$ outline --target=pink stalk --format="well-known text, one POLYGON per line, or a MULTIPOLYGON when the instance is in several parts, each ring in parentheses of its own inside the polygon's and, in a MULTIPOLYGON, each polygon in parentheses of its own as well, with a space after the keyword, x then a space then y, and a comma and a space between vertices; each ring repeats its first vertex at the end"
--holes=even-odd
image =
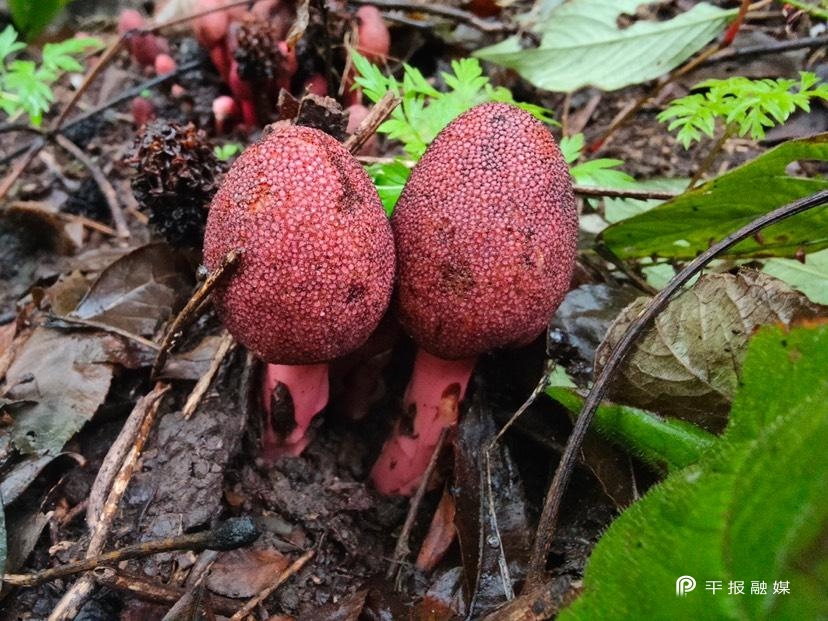
POLYGON ((214 116, 216 133, 218 135, 224 134, 229 128, 229 124, 237 115, 237 107, 235 102, 232 97, 226 95, 222 95, 213 100, 212 107, 212 111, 214 116))
POLYGON ((377 489, 384 494, 411 495, 417 488, 430 460, 443 429, 451 427, 457 423, 459 403, 463 398, 476 362, 476 357, 453 360, 443 360, 419 348, 417 353, 411 378, 404 397, 404 408, 413 418, 413 428, 405 430, 397 423, 391 436, 384 445, 379 458, 372 468, 371 477, 377 489))
MULTIPOLYGON (((265 417, 262 432, 262 456, 265 461, 271 462, 284 455, 298 456, 302 452, 309 442, 306 432, 313 418, 327 405, 329 393, 328 363, 301 365, 268 364, 265 369, 262 397, 265 417), (282 412, 272 412, 273 399, 274 393, 281 384, 289 393, 295 427, 285 436, 274 428, 274 421, 280 427, 282 415, 289 416, 291 407, 282 412)), ((276 391, 276 400, 284 404, 289 403, 284 395, 276 391)))
POLYGON ((254 95, 250 83, 244 80, 239 76, 238 69, 238 64, 234 59, 231 63, 228 85, 238 103, 241 111, 242 122, 248 129, 255 127, 258 123, 258 117, 255 103, 253 99, 254 95))

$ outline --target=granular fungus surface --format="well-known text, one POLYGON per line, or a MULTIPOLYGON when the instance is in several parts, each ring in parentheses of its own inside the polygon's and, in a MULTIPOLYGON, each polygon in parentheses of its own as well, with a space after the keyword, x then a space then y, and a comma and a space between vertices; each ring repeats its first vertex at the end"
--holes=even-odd
POLYGON ((389 302, 394 276, 394 246, 389 224, 372 182, 355 159, 336 140, 317 130, 303 127, 275 125, 260 142, 247 149, 234 164, 212 202, 205 235, 204 260, 208 269, 215 269, 230 250, 244 249, 237 271, 214 294, 220 316, 231 333, 264 361, 283 364, 308 364, 327 361, 350 352, 363 343, 377 325, 389 302))
POLYGON ((392 221, 397 248, 399 281, 398 307, 403 325, 423 349, 441 358, 452 359, 473 356, 491 349, 525 344, 540 333, 568 290, 575 258, 578 226, 571 180, 562 154, 546 127, 529 114, 508 104, 493 103, 478 106, 459 117, 441 132, 415 167, 398 203, 392 221))

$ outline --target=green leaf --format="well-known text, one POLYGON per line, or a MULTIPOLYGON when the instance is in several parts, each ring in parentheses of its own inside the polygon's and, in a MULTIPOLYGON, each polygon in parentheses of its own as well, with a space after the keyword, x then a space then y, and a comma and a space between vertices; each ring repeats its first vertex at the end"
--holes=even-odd
POLYGON ((0 33, 0 59, 5 61, 10 54, 25 48, 25 44, 21 42, 17 41, 17 33, 13 26, 9 25, 0 33))
POLYGON ((812 301, 819 304, 828 304, 828 249, 806 255, 803 262, 794 259, 772 258, 766 261, 762 269, 767 273, 786 282, 803 293, 812 301))
POLYGON ((621 13, 633 14, 641 2, 637 0, 571 0, 549 11, 545 20, 537 25, 536 30, 542 37, 539 48, 522 49, 519 37, 513 36, 497 44, 477 51, 475 56, 515 70, 537 87, 557 92, 571 92, 590 85, 606 90, 614 90, 656 78, 672 70, 697 52, 721 31, 736 12, 731 10, 723 10, 706 3, 700 3, 688 11, 668 21, 639 21, 624 29, 619 29, 617 21, 621 13))
POLYGON ((37 36, 57 15, 63 7, 67 4, 68 0, 9 0, 8 4, 14 23, 23 34, 26 39, 31 39, 37 36))
MULTIPOLYGON (((657 469, 671 471, 695 463, 706 450, 713 446, 716 441, 715 436, 690 423, 675 418, 663 418, 645 410, 617 404, 604 404, 599 407, 595 416, 595 427, 599 433, 657 469)), ((579 414, 584 400, 573 388, 553 387, 546 390, 546 394, 561 404, 574 414, 579 414)))
POLYGON ((401 104, 392 111, 391 118, 378 127, 378 132, 400 141, 407 154, 414 160, 418 160, 438 133, 455 118, 475 105, 489 101, 496 101, 515 104, 545 122, 551 122, 550 112, 540 106, 515 102, 510 91, 504 88, 493 88, 482 72, 479 61, 470 58, 452 61, 452 73, 443 72, 441 76, 449 90, 443 93, 434 88, 418 69, 405 64, 401 83, 392 76, 385 77, 380 69, 353 51, 353 63, 359 74, 354 81, 364 89, 369 99, 376 102, 390 91, 403 98, 401 104))
POLYGON ((561 621, 606 619, 623 620, 660 619, 736 620, 819 619, 828 616, 828 562, 824 548, 828 532, 828 453, 819 439, 828 436, 828 324, 809 329, 763 328, 752 340, 745 362, 741 388, 732 407, 730 426, 715 448, 705 453, 697 464, 673 473, 614 521, 592 554, 585 574, 583 595, 557 618, 561 621), (676 580, 683 575, 695 579, 696 588, 682 597, 676 597, 676 580), (729 581, 744 581, 744 595, 728 594, 729 581), (750 594, 751 582, 766 582, 767 594, 750 594), (787 581, 790 594, 773 594, 773 583, 787 581), (724 591, 713 593, 706 588, 709 581, 720 581, 724 591))
MULTIPOLYGON (((604 218, 610 224, 618 222, 652 209, 663 203, 665 200, 657 199, 642 200, 623 198, 608 198, 604 199, 604 218)), ((658 178, 636 182, 636 187, 643 190, 662 191, 668 191, 680 193, 689 185, 689 178, 658 178)))
POLYGON ((601 158, 595 160, 591 160, 571 167, 570 172, 575 182, 582 185, 606 188, 623 188, 638 187, 635 179, 628 174, 615 168, 625 163, 621 160, 601 158))
POLYGON ((405 164, 399 161, 395 161, 389 164, 381 163, 373 164, 367 167, 367 172, 372 179, 388 216, 392 215, 394 207, 407 181, 411 171, 405 164))
POLYGON ((563 136, 559 142, 559 147, 566 163, 569 165, 573 164, 580 156, 584 146, 584 137, 583 133, 579 133, 572 136, 563 136))
MULTIPOLYGON (((786 142, 737 168, 647 212, 611 226, 602 232, 601 238, 620 258, 626 259, 656 256, 674 259, 692 259, 711 244, 773 209, 828 187, 828 179, 810 178, 787 175, 785 170, 790 163, 802 160, 828 161, 828 133, 786 142)), ((729 251, 729 256, 749 257, 770 256, 793 256, 802 249, 811 252, 828 247, 828 210, 820 207, 765 229, 760 237, 744 241, 729 251)))
POLYGON ((697 84, 694 88, 708 90, 703 94, 695 93, 672 101, 667 108, 658 115, 658 120, 669 123, 668 130, 679 129, 678 138, 685 148, 701 138, 701 133, 713 138, 717 117, 729 126, 735 126, 741 136, 749 134, 755 140, 764 139, 766 129, 785 122, 797 107, 807 112, 810 108, 810 98, 820 96, 811 88, 819 81, 815 74, 801 71, 799 82, 789 79, 771 79, 753 80, 738 76, 726 79, 710 79, 697 84))

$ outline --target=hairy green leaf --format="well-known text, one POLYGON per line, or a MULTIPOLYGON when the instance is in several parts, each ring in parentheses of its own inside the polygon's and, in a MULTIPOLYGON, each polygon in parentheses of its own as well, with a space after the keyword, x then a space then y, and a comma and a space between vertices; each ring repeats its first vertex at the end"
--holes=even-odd
POLYGON ((740 388, 733 405, 730 426, 719 442, 694 465, 675 472, 617 519, 597 545, 586 570, 583 595, 557 618, 563 621, 606 619, 628 620, 657 619, 741 620, 818 619, 828 616, 828 562, 824 548, 828 535, 828 453, 819 439, 828 437, 828 324, 790 330, 774 327, 764 328, 751 340, 740 388), (690 575, 697 586, 683 597, 676 597, 677 578, 690 575), (774 593, 774 584, 787 583, 789 593, 774 593), (740 581, 744 593, 728 593, 732 582, 736 591, 740 581), (751 587, 760 588, 764 582, 766 593, 751 593, 751 587), (709 588, 712 582, 722 589, 714 593, 709 588))
MULTIPOLYGON (((805 160, 828 161, 828 133, 786 142, 737 168, 647 212, 610 226, 600 234, 602 239, 621 259, 656 257, 675 259, 691 259, 720 239, 769 211, 828 187, 828 179, 788 175, 787 168, 792 163, 805 160)), ((794 256, 802 250, 811 252, 828 247, 828 209, 817 208, 767 228, 759 236, 742 242, 729 251, 727 255, 742 257, 794 256)))

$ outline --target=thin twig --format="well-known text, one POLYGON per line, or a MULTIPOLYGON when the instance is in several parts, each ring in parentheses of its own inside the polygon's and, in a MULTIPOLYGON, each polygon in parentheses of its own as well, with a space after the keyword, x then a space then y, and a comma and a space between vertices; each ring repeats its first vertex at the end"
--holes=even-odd
MULTIPOLYGON (((168 584, 164 584, 140 575, 128 574, 109 567, 101 567, 94 570, 93 575, 97 584, 123 593, 131 599, 137 599, 154 603, 170 605, 182 600, 190 591, 168 584)), ((210 595, 210 605, 212 609, 220 614, 228 616, 234 613, 238 608, 238 603, 227 597, 210 595)), ((175 604, 161 621, 174 619, 178 621, 201 618, 193 615, 187 616, 183 607, 175 611, 175 604), (168 616, 170 612, 177 613, 177 616, 168 616)))
POLYGON ((225 358, 234 347, 236 343, 233 337, 225 330, 220 339, 219 343, 208 370, 205 374, 200 377, 190 394, 182 410, 182 415, 185 420, 189 420, 198 407, 225 358))
POLYGON ((547 388, 552 368, 547 368, 538 383, 529 396, 486 447, 484 452, 485 470, 486 499, 489 516, 489 523, 496 538, 499 548, 498 565, 505 596, 510 600, 514 598, 514 593, 508 564, 499 529, 496 510, 491 472, 491 456, 501 438, 508 430, 536 400, 541 393, 547 388))
POLYGON ((431 478, 437 464, 447 436, 448 428, 443 428, 441 432, 421 481, 413 497, 411 498, 407 515, 396 543, 391 562, 386 574, 386 578, 391 579, 395 573, 399 576, 403 561, 410 551, 408 543, 420 506, 427 490, 431 478))
MULTIPOLYGON (((186 580, 186 589, 174 603, 161 620, 162 621, 176 621, 183 618, 183 614, 194 606, 198 591, 207 576, 210 569, 219 555, 218 551, 208 550, 204 550, 196 560, 186 580)), ((228 614, 233 614, 236 610, 235 606, 228 614)))
POLYGON ((177 18, 146 28, 133 31, 136 34, 144 34, 157 33, 164 29, 177 26, 207 15, 223 11, 227 9, 243 6, 249 6, 252 4, 250 0, 235 0, 224 5, 201 11, 177 18))
POLYGON ((151 377, 156 377, 164 367, 167 357, 180 338, 185 327, 198 316, 197 311, 207 299, 219 281, 237 265, 241 258, 242 250, 234 249, 225 256, 218 268, 209 275, 169 326, 161 342, 156 359, 151 370, 151 377))
MULTIPOLYGON (((199 67, 203 64, 201 60, 194 60, 181 65, 173 72, 144 81, 112 98, 100 105, 81 114, 64 124, 61 129, 48 132, 38 132, 48 137, 57 133, 65 133, 74 127, 95 116, 123 102, 131 99, 139 95, 145 90, 151 89, 159 85, 172 80, 181 75, 199 67)), ((26 145, 0 158, 0 165, 4 164, 25 152, 30 147, 26 145)))
POLYGON ((180 550, 200 551, 205 549, 228 550, 248 545, 257 539, 260 534, 250 518, 231 518, 212 529, 189 534, 185 534, 131 545, 109 552, 89 557, 52 568, 29 574, 5 574, 2 581, 16 586, 27 587, 36 586, 54 580, 90 570, 103 565, 113 565, 129 559, 142 558, 156 554, 180 550))
MULTIPOLYGON (((27 151, 23 155, 15 164, 13 168, 7 173, 0 185, 0 204, 11 189, 13 185, 37 155, 46 142, 44 138, 40 138, 32 142, 27 151)), ((0 207, 0 213, 5 209, 0 207)))
POLYGON ((83 81, 78 89, 74 92, 72 97, 63 109, 52 125, 52 131, 60 130, 77 103, 90 86, 94 80, 110 63, 124 45, 128 34, 124 34, 107 48, 92 68, 92 70, 85 75, 83 81))
POLYGON ((699 183, 704 175, 712 166, 716 158, 722 151, 727 141, 733 136, 737 129, 736 123, 729 123, 714 144, 694 173, 687 187, 687 191, 694 189, 699 183))
POLYGON ((49 314, 47 317, 47 322, 62 322, 92 329, 99 330, 117 335, 139 344, 144 347, 156 351, 160 350, 160 346, 155 342, 116 326, 93 320, 63 315, 49 314))
POLYGON ((749 5, 749 0, 742 0, 737 14, 720 40, 716 43, 711 45, 681 66, 674 70, 661 80, 647 93, 639 98, 632 106, 628 106, 622 113, 614 119, 603 135, 590 146, 590 151, 595 152, 609 144, 611 136, 641 109, 647 101, 655 98, 665 87, 691 71, 704 64, 717 53, 729 46, 742 24, 749 5))
POLYGON ((594 197, 623 198, 645 200, 669 200, 680 195, 680 193, 660 190, 622 189, 596 187, 579 185, 575 185, 573 189, 575 193, 581 196, 594 197))
POLYGON ((397 10, 430 14, 466 24, 486 33, 504 33, 513 32, 517 29, 500 22, 481 19, 472 13, 440 3, 428 3, 415 1, 395 0, 350 0, 352 4, 362 5, 370 4, 380 9, 397 10))
POLYGON ((707 65, 734 60, 740 60, 763 55, 778 54, 790 51, 795 51, 801 49, 809 49, 828 45, 828 35, 819 35, 821 36, 809 37, 792 40, 781 41, 760 45, 748 46, 723 50, 706 59, 703 65, 707 65))
POLYGON ((389 91, 372 107, 369 113, 356 129, 354 133, 346 139, 343 145, 350 153, 356 153, 375 132, 377 128, 381 125, 399 103, 400 100, 393 92, 389 91))
POLYGON ((315 554, 315 550, 309 550, 290 565, 287 569, 280 573, 278 577, 274 583, 263 590, 248 602, 231 617, 229 621, 241 621, 252 612, 252 610, 273 593, 280 586, 292 576, 300 571, 304 566, 315 554))
POLYGON ((616 370, 623 361, 633 345, 656 315, 666 306, 670 299, 674 295, 710 261, 739 242, 752 236, 767 226, 808 210, 828 203, 828 190, 824 190, 790 203, 756 219, 707 249, 671 279, 667 286, 648 302, 647 306, 629 326, 624 334, 612 350, 606 364, 596 378, 573 428, 547 493, 538 526, 528 569, 527 586, 535 585, 542 581, 546 563, 553 539, 562 499, 585 435, 600 403, 605 395, 616 370))
MULTIPOLYGON (((100 554, 110 530, 120 502, 131 478, 155 419, 162 398, 171 387, 167 384, 158 381, 151 392, 139 399, 134 408, 141 420, 132 448, 126 455, 116 476, 114 477, 110 491, 101 511, 98 522, 91 526, 92 533, 85 557, 90 558, 100 554)), ((59 601, 48 618, 48 621, 61 621, 75 616, 85 600, 94 591, 95 583, 93 578, 87 575, 75 582, 59 601)))
POLYGON ((109 208, 119 238, 128 238, 130 234, 115 190, 100 168, 73 142, 58 132, 53 136, 57 144, 87 168, 103 195, 109 208))

